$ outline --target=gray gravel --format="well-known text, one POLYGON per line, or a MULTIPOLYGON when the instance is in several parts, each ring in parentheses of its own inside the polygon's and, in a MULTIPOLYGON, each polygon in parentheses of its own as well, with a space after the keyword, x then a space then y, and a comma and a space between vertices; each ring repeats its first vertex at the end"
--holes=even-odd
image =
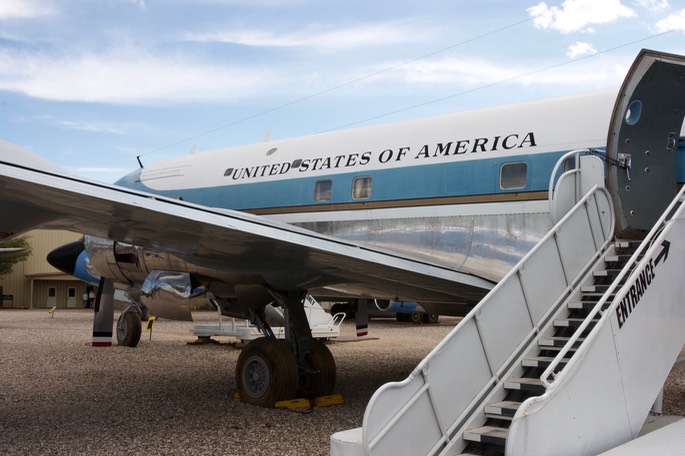
MULTIPOLYGON (((441 324, 415 326, 387 320, 372 320, 370 338, 356 340, 353 322, 343 323, 341 339, 328 344, 338 364, 338 392, 345 397, 345 405, 313 409, 310 413, 252 407, 232 400, 234 367, 239 353, 239 346, 233 338, 219 338, 221 345, 187 345, 194 339, 190 334, 191 322, 156 321, 151 342, 146 332, 138 348, 94 348, 89 345, 93 318, 87 310, 58 310, 52 319, 46 310, 1 310, 0 320, 0 454, 136 454, 329 455, 329 436, 335 432, 360 426, 366 404, 375 390, 385 382, 404 379, 416 365, 458 322, 457 318, 441 317, 441 324)), ((668 380, 664 402, 664 414, 685 415, 685 362, 676 365, 668 380)), ((215 312, 194 313, 197 321, 214 322, 215 312)))
MULTIPOLYGON (((58 310, 53 318, 44 310, 1 310, 0 318, 0 454, 139 454, 329 455, 329 436, 335 432, 361 426, 365 405, 375 390, 384 382, 404 379, 416 365, 459 321, 455 318, 443 318, 439 325, 401 325, 391 320, 372 320, 370 339, 356 340, 353 322, 343 323, 340 340, 329 343, 338 367, 338 391, 347 402, 341 406, 316 408, 310 413, 258 408, 233 401, 234 367, 240 351, 232 337, 219 338, 221 345, 187 345, 195 339, 190 333, 191 323, 160 320, 155 323, 151 340, 145 331, 138 347, 91 348, 92 314, 85 310, 58 310)), ((215 312, 194 313, 196 321, 215 322, 215 312)))

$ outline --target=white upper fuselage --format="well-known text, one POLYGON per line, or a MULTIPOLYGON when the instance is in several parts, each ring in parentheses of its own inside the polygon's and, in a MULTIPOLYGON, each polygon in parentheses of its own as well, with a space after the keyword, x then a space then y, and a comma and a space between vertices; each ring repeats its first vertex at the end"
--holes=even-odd
MULTIPOLYGON (((605 145, 608 124, 615 97, 615 93, 599 93, 451 114, 429 118, 320 134, 305 137, 272 141, 180 157, 145 167, 140 174, 139 185, 155 192, 172 193, 182 191, 235 188, 242 186, 308 179, 333 178, 351 174, 355 176, 410 169, 412 173, 443 165, 477 161, 504 160, 523 155, 557 153, 583 147, 605 145)), ((330 203, 355 201, 348 191, 333 196, 330 203)), ((311 193, 292 198, 292 206, 307 204, 311 193)), ((416 196, 427 197, 447 196, 449 190, 437 195, 415 191, 416 196)), ((253 209, 263 206, 254 197, 253 209)))

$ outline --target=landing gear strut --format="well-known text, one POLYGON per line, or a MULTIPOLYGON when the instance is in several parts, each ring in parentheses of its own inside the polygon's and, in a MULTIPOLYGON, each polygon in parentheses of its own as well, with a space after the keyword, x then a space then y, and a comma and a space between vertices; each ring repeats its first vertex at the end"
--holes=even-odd
POLYGON ((256 339, 246 345, 239 357, 236 367, 236 388, 241 401, 265 407, 272 407, 276 402, 290 400, 300 396, 310 398, 331 394, 334 390, 336 378, 336 368, 334 359, 329 349, 320 341, 313 338, 304 309, 303 302, 306 292, 293 292, 281 293, 271 292, 277 301, 285 308, 285 340, 278 340, 271 336, 267 336, 256 339))

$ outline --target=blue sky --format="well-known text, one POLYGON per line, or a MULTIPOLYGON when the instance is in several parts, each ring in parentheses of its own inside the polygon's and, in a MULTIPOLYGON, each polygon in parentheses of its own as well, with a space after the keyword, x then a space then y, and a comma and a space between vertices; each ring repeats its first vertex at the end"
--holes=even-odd
POLYGON ((137 166, 136 155, 147 163, 187 153, 262 141, 267 135, 275 139, 316 133, 329 130, 426 116, 481 107, 617 87, 641 47, 685 55, 685 1, 665 0, 472 0, 372 1, 344 0, 0 0, 0 139, 31 149, 73 174, 110 183, 137 166))

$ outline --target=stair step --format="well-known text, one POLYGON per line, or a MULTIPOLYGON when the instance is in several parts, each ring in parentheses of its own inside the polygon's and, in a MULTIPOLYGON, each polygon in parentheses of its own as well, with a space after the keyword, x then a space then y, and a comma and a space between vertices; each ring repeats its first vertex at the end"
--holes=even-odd
POLYGON ((593 276, 597 278, 613 278, 618 276, 618 275, 621 271, 621 269, 599 269, 601 270, 597 270, 593 271, 593 276))
POLYGON ((500 402, 490 403, 485 405, 484 409, 486 416, 491 418, 498 419, 504 419, 508 420, 512 419, 522 402, 512 401, 502 401, 500 402))
POLYGON ((640 246, 641 242, 642 241, 618 241, 620 242, 615 242, 614 245, 616 249, 622 249, 635 250, 640 246))
POLYGON ((532 392, 541 394, 545 392, 545 388, 540 379, 538 378, 512 378, 504 382, 504 388, 511 390, 519 390, 532 392))
POLYGON ((610 285, 587 285, 581 287, 581 292, 585 294, 586 293, 595 293, 604 294, 609 289, 610 285))
MULTIPOLYGON (((581 295, 581 301, 595 301, 595 302, 602 298, 607 292, 609 290, 605 290, 603 291, 584 291, 581 295)), ((616 290, 615 290, 611 293, 611 297, 615 296, 616 292, 616 290)))
MULTIPOLYGON (((539 339, 538 344, 539 348, 546 350, 560 349, 565 346, 570 339, 569 337, 552 336, 554 337, 544 337, 539 339)), ((574 344, 572 350, 573 350, 580 346, 584 340, 584 338, 579 338, 574 344)))
MULTIPOLYGON (((531 367, 546 368, 551 364, 555 357, 547 356, 537 356, 523 359, 522 364, 523 367, 531 367)), ((563 358, 560 363, 559 367, 564 367, 571 358, 563 358)))
MULTIPOLYGON (((580 301, 573 301, 568 303, 566 307, 570 310, 592 310, 597 304, 599 300, 584 300, 580 301)), ((610 304, 612 300, 607 300, 602 307, 602 310, 605 310, 610 304)))
POLYGON ((620 254, 614 254, 606 255, 603 260, 607 263, 625 263, 631 259, 632 253, 622 253, 620 254))
POLYGON ((499 445, 505 446, 508 429, 494 426, 483 426, 483 427, 472 429, 465 431, 462 437, 465 440, 475 442, 499 445))
MULTIPOLYGON (((586 320, 583 318, 563 318, 559 319, 554 319, 554 326, 560 328, 566 328, 564 327, 573 328, 577 328, 586 320)), ((592 321, 596 323, 598 320, 598 318, 594 318, 592 321)))

